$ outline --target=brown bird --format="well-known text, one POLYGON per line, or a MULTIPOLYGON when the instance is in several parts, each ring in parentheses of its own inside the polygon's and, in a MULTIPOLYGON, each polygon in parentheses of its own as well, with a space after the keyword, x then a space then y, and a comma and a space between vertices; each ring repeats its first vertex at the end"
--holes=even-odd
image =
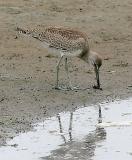
POLYGON ((97 85, 94 85, 93 88, 98 89, 102 89, 100 88, 99 69, 102 64, 102 60, 99 54, 90 50, 89 48, 88 39, 86 34, 76 30, 67 28, 57 27, 43 27, 43 29, 36 29, 30 30, 24 29, 17 27, 17 31, 24 34, 29 35, 34 38, 35 38, 40 41, 41 41, 44 46, 45 47, 49 49, 49 50, 52 49, 52 51, 58 53, 60 56, 60 58, 57 65, 57 75, 55 89, 64 89, 58 85, 59 78, 59 72, 60 64, 64 56, 65 60, 65 69, 67 73, 67 77, 69 81, 69 85, 68 89, 74 89, 76 88, 72 86, 69 75, 68 68, 67 58, 70 57, 77 57, 83 60, 88 63, 91 63, 94 67, 94 68, 96 75, 97 85))

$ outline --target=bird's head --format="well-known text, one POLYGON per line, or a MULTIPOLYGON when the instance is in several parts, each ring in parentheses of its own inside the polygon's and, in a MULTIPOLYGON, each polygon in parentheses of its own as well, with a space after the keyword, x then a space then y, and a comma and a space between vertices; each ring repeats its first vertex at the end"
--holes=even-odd
POLYGON ((96 66, 98 70, 101 66, 102 64, 102 59, 100 55, 96 52, 90 51, 89 55, 88 60, 94 67, 96 66))
POLYGON ((102 64, 102 60, 101 56, 97 53, 92 51, 90 51, 89 55, 88 60, 94 67, 95 72, 96 74, 97 86, 94 86, 94 88, 99 89, 101 89, 100 86, 99 74, 99 70, 102 64))

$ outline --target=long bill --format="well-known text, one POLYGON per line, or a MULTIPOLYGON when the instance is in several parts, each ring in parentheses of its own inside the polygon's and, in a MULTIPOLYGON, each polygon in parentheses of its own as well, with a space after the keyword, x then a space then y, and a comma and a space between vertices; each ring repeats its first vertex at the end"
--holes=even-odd
POLYGON ((97 65, 95 65, 95 70, 96 76, 97 84, 96 88, 99 89, 100 89, 100 84, 99 73, 99 69, 97 65))

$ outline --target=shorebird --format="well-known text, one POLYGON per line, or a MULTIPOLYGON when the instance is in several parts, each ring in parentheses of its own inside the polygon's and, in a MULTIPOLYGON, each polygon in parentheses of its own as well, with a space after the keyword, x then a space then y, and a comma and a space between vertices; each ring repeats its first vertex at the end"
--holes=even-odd
POLYGON ((34 38, 42 42, 43 45, 50 50, 50 49, 60 55, 60 59, 59 60, 56 68, 57 70, 56 82, 55 89, 63 89, 63 88, 59 86, 59 70, 62 59, 65 58, 65 69, 67 74, 68 82, 69 80, 69 85, 68 89, 75 89, 72 85, 70 79, 68 69, 68 65, 67 58, 70 57, 77 57, 83 60, 87 63, 91 63, 93 65, 96 76, 97 84, 92 87, 96 89, 101 89, 100 87, 99 70, 102 64, 102 60, 99 54, 90 50, 89 47, 88 40, 88 36, 84 33, 83 32, 72 29, 60 27, 53 27, 49 26, 51 27, 44 27, 41 29, 25 29, 17 27, 17 31, 24 34, 29 35, 34 38))

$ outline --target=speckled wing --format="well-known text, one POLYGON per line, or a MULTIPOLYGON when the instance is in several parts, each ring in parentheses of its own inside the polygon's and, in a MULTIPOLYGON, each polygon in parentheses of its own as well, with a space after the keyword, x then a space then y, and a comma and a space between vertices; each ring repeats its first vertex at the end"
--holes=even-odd
POLYGON ((62 52, 68 52, 66 53, 76 52, 76 54, 79 54, 86 46, 87 44, 88 46, 86 36, 81 32, 69 29, 60 28, 54 27, 49 27, 47 28, 41 28, 30 30, 26 30, 19 28, 17 29, 21 32, 25 34, 27 34, 43 42, 44 46, 49 48, 56 49, 62 52), (77 52, 78 50, 78 53, 77 52))
POLYGON ((86 42, 84 37, 80 34, 78 34, 74 31, 68 30, 64 30, 60 28, 47 28, 45 31, 40 33, 38 39, 41 41, 45 42, 49 44, 49 47, 53 48, 66 52, 70 52, 83 49, 84 48, 86 44, 85 44, 86 42))

